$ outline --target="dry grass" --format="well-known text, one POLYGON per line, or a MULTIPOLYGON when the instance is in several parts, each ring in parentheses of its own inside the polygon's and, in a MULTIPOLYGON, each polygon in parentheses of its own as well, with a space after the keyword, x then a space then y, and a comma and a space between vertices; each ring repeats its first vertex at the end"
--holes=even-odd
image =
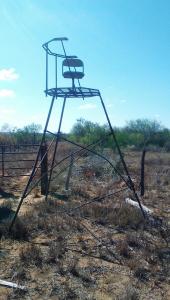
POLYGON ((120 255, 124 257, 124 258, 128 258, 128 260, 131 256, 131 252, 130 252, 128 244, 126 240, 121 240, 117 242, 116 249, 120 255))
POLYGON ((3 238, 7 238, 9 237, 13 239, 20 240, 27 240, 29 235, 27 226, 23 220, 18 218, 17 218, 11 231, 9 233, 9 227, 11 223, 11 220, 3 221, 5 222, 0 223, 0 238, 5 237, 3 238))
MULTIPOLYGON (((166 192, 169 185, 164 185, 166 180, 161 180, 160 190, 148 190, 143 198, 144 204, 153 209, 155 215, 162 218, 163 222, 146 222, 140 212, 127 204, 122 204, 125 197, 130 196, 129 192, 86 205, 79 209, 74 211, 74 207, 80 206, 93 198, 121 188, 121 182, 112 178, 105 177, 101 173, 90 178, 80 178, 79 168, 82 163, 89 161, 89 156, 81 157, 80 165, 76 166, 71 183, 72 191, 67 200, 60 200, 54 195, 49 197, 49 201, 45 201, 40 197, 38 189, 23 205, 23 209, 20 213, 20 224, 16 225, 12 238, 17 237, 18 241, 1 239, 3 247, 9 247, 9 254, 5 258, 1 268, 4 278, 14 279, 29 286, 30 299, 42 298, 49 299, 111 299, 124 300, 128 299, 135 300, 139 299, 139 287, 141 296, 145 299, 148 290, 148 298, 161 299, 162 291, 166 292, 169 276, 169 250, 168 246, 169 236, 168 220, 167 205, 170 194, 166 192), (152 288, 158 281, 160 285, 155 292, 152 288), (25 238, 29 239, 29 243, 23 242, 25 238), (100 291, 101 298, 95 294, 100 291)), ((128 162, 133 172, 138 172, 139 153, 130 153, 128 162)), ((10 292, 10 299, 18 299, 29 300, 29 295, 14 295, 10 292)), ((152 168, 156 162, 156 153, 149 157, 149 164, 152 168)), ((7 223, 2 234, 7 237, 7 223)), ((157 169, 161 168, 162 160, 158 160, 157 169)), ((58 186, 58 181, 54 182, 54 189, 58 186)), ((165 156, 165 161, 168 162, 169 158, 165 156)), ((64 149, 65 153, 71 149, 64 149)), ((150 172, 146 169, 148 177, 150 172)))
POLYGON ((19 254, 19 258, 22 263, 23 264, 27 266, 32 264, 38 267, 41 267, 42 265, 43 257, 42 252, 40 248, 33 244, 27 244, 29 245, 25 245, 20 249, 19 254))
POLYGON ((122 295, 117 298, 117 300, 138 300, 140 299, 139 292, 134 287, 129 285, 130 286, 126 287, 122 295))
POLYGON ((48 251, 48 256, 47 261, 50 263, 54 263, 58 261, 59 259, 63 258, 63 256, 66 250, 66 247, 64 238, 61 236, 59 236, 57 240, 50 243, 50 245, 48 251))
POLYGON ((108 224, 113 224, 120 227, 125 228, 129 227, 130 228, 137 229, 141 226, 145 224, 145 221, 141 213, 138 209, 134 209, 134 208, 126 204, 123 205, 119 208, 114 208, 112 204, 111 205, 105 204, 96 203, 92 203, 92 204, 82 207, 81 211, 81 215, 84 217, 89 217, 95 220, 96 220, 97 223, 105 225, 108 224))

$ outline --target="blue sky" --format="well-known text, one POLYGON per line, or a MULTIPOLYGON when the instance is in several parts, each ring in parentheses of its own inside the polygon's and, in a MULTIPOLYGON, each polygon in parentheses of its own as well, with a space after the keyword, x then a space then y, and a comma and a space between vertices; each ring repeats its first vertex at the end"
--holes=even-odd
MULTIPOLYGON (((41 46, 45 42, 54 37, 66 36, 70 39, 65 44, 68 54, 75 54, 84 61, 86 74, 80 83, 84 86, 100 89, 113 125, 122 126, 129 120, 139 118, 146 118, 155 119, 170 128, 170 13, 170 0, 57 0, 0 0, 0 34, 1 38, 0 57, 0 127, 5 123, 20 127, 33 122, 44 125, 50 103, 50 97, 46 98, 43 92, 45 88, 45 53, 41 46)), ((68 100, 62 130, 69 131, 73 123, 80 117, 103 124, 106 120, 101 108, 99 100, 93 98, 84 100, 68 100)), ((58 117, 61 106, 61 100, 57 100, 55 109, 50 124, 50 130, 56 130, 58 117)), ((61 85, 70 86, 69 80, 61 80, 61 85)))

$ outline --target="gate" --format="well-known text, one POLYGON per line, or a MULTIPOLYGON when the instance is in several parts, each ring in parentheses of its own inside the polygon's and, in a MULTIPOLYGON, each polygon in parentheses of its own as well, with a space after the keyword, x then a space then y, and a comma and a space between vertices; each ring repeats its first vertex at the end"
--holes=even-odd
MULTIPOLYGON (((40 146, 39 144, 19 144, 15 145, 0 145, 0 178, 15 177, 20 177, 27 176, 29 177, 35 161, 37 154, 38 150, 40 146)), ((46 185, 48 170, 48 164, 47 155, 46 158, 42 162, 39 160, 40 163, 38 175, 42 178, 41 183, 41 193, 43 194, 46 189, 46 185)), ((47 151, 47 146, 48 145, 44 144, 41 147, 41 156, 42 158, 47 151)))

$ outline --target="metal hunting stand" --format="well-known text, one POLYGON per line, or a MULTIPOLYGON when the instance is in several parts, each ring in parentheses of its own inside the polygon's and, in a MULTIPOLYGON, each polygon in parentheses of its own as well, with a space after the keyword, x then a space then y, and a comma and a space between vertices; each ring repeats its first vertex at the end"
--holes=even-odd
MULTIPOLYGON (((68 40, 67 37, 55 38, 42 45, 46 53, 46 84, 45 95, 51 97, 51 103, 48 114, 40 146, 35 163, 30 176, 27 184, 24 190, 19 204, 13 219, 10 226, 10 231, 15 221, 23 201, 33 189, 30 185, 38 169, 39 165, 39 158, 41 157, 41 164, 46 158, 48 153, 45 153, 42 155, 40 150, 46 139, 46 135, 50 133, 54 136, 55 145, 53 151, 51 164, 47 177, 47 172, 41 174, 43 178, 45 178, 46 185, 44 189, 45 189, 45 197, 47 201, 49 193, 53 169, 57 166, 60 162, 56 164, 55 160, 59 143, 62 140, 77 146, 90 152, 101 157, 105 160, 110 163, 119 176, 124 180, 127 186, 133 193, 135 198, 138 203, 142 213, 145 218, 145 215, 138 196, 124 159, 123 155, 121 151, 118 143, 103 100, 99 90, 91 88, 83 87, 81 86, 80 81, 84 76, 84 65, 82 61, 75 56, 68 56, 64 46, 64 42, 68 40), (108 159, 102 155, 90 149, 91 145, 85 146, 80 145, 74 142, 69 140, 62 135, 61 130, 62 123, 67 99, 76 98, 81 98, 84 100, 87 98, 91 98, 94 97, 99 97, 99 99, 108 123, 110 131, 110 135, 112 136, 123 166, 125 172, 126 178, 120 174, 120 173, 108 159), (54 100, 58 101, 61 99, 63 101, 62 108, 59 120, 57 133, 53 133, 48 130, 48 126, 53 108, 54 100), (67 79, 71 79, 72 83, 72 87, 58 87, 58 59, 63 59, 62 64, 62 73, 63 77, 67 79), (54 59, 55 65, 55 87, 49 87, 49 58, 51 55, 54 59), (51 50, 51 45, 54 43, 61 43, 63 54, 59 54, 51 50)), ((51 148, 51 143, 48 147, 47 151, 51 148)), ((40 182, 40 178, 33 187, 40 182)), ((71 152, 70 156, 74 154, 71 152)), ((76 151, 77 154, 80 151, 76 151)))

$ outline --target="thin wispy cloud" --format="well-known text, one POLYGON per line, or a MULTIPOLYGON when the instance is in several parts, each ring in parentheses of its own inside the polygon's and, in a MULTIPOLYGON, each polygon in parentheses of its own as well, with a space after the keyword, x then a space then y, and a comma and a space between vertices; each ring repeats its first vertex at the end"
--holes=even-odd
POLYGON ((120 102, 122 103, 126 103, 128 101, 125 99, 121 99, 120 102))
POLYGON ((13 90, 7 89, 0 89, 0 98, 11 98, 15 97, 15 92, 13 90))
POLYGON ((93 109, 97 108, 97 105, 93 104, 89 104, 91 103, 87 104, 84 104, 79 106, 79 109, 82 110, 86 110, 93 109))
POLYGON ((11 115, 15 114, 16 110, 15 112, 15 109, 9 108, 0 108, 0 113, 4 115, 11 115))
POLYGON ((19 74, 17 73, 16 72, 14 68, 11 68, 7 69, 1 69, 0 72, 0 80, 3 81, 8 81, 17 80, 19 78, 19 74))
POLYGON ((108 109, 109 108, 113 107, 113 104, 108 104, 106 105, 108 109))

